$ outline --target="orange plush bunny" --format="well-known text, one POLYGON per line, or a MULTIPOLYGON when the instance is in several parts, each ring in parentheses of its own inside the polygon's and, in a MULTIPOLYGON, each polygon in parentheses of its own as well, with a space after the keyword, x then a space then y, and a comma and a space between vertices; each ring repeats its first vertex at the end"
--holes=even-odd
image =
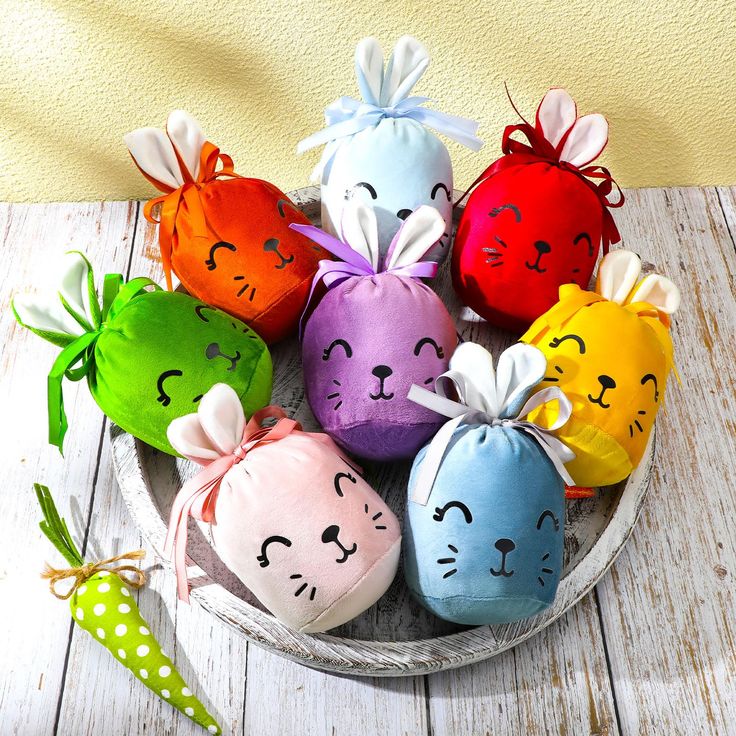
POLYGON ((293 223, 309 224, 309 220, 278 188, 266 181, 243 177, 234 172, 232 159, 206 140, 198 123, 184 111, 174 111, 169 116, 165 132, 155 128, 138 129, 125 136, 125 142, 135 163, 146 178, 164 194, 148 202, 143 213, 149 221, 160 223, 159 240, 164 271, 171 289, 171 270, 192 295, 243 320, 271 344, 293 333, 305 305, 310 285, 320 259, 329 257, 325 251, 289 227, 293 223), (159 219, 154 218, 153 209, 160 203, 159 219))

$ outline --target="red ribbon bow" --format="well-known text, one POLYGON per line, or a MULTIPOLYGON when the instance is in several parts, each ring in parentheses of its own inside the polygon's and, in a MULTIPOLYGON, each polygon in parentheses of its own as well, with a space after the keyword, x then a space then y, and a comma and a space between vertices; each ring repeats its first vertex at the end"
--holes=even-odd
POLYGON ((301 430, 300 424, 292 419, 288 419, 281 408, 274 406, 268 406, 254 414, 245 427, 242 440, 230 454, 224 455, 211 462, 182 486, 173 503, 164 550, 165 555, 174 562, 177 579, 177 588, 179 600, 189 602, 189 590, 186 572, 187 521, 189 516, 202 521, 211 523, 215 521, 215 508, 221 482, 229 470, 244 459, 249 452, 262 445, 273 443, 286 437, 294 430, 301 430), (277 422, 272 427, 261 427, 262 422, 268 418, 276 418, 277 422))
POLYGON ((171 265, 172 253, 179 243, 176 222, 180 208, 184 202, 195 237, 207 237, 209 229, 200 196, 200 192, 203 186, 219 178, 244 178, 235 172, 232 158, 210 142, 205 142, 200 155, 200 166, 198 176, 194 178, 174 147, 184 181, 183 185, 175 189, 151 177, 138 166, 142 174, 157 188, 166 193, 148 201, 144 207, 144 215, 148 221, 159 225, 159 245, 168 289, 172 290, 171 265), (158 220, 152 213, 153 208, 161 203, 161 208, 158 220), (218 162, 222 164, 222 168, 217 169, 218 162))
POLYGON ((603 214, 602 241, 604 256, 609 250, 610 244, 620 242, 621 236, 609 209, 622 207, 625 200, 624 194, 608 169, 602 166, 587 166, 580 168, 569 162, 560 160, 560 155, 568 136, 563 137, 556 147, 545 139, 542 132, 525 121, 518 124, 505 126, 502 141, 502 150, 505 155, 489 166, 471 185, 454 206, 458 205, 472 190, 482 182, 510 166, 530 164, 544 161, 569 171, 579 177, 594 193, 600 202, 603 214), (513 139, 512 135, 517 132, 523 134, 529 143, 513 139), (608 197, 616 189, 618 197, 614 202, 608 197))

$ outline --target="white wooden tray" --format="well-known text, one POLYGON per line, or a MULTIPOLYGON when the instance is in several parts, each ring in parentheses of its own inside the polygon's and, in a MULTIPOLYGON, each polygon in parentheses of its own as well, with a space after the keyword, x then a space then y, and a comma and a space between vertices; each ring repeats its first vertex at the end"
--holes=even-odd
MULTIPOLYGON (((326 635, 297 634, 271 616, 221 562, 198 526, 190 520, 189 550, 193 600, 249 640, 286 657, 323 670, 369 676, 411 675, 458 667, 492 657, 539 632, 584 596, 605 573, 632 532, 647 492, 654 453, 655 435, 653 431, 644 458, 636 471, 626 482, 598 491, 595 498, 567 502, 565 530, 565 562, 556 600, 551 608, 534 618, 502 626, 463 627, 436 619, 411 598, 403 581, 401 569, 391 588, 377 604, 356 619, 326 635)), ((152 449, 113 425, 111 431, 114 464, 122 493, 134 521, 161 558, 170 506, 178 489, 198 468, 152 449)), ((319 429, 304 399, 299 352, 295 337, 273 347, 274 376, 273 403, 279 404, 311 432, 319 429)), ((434 285, 453 316, 462 339, 480 342, 497 355, 519 337, 492 328, 460 304, 452 289, 448 265, 442 268, 434 285)), ((386 465, 364 463, 367 477, 401 519, 404 513, 409 462, 386 465)), ((319 188, 311 186, 288 194, 319 225, 319 188)), ((171 564, 165 559, 163 565, 173 571, 171 564)))

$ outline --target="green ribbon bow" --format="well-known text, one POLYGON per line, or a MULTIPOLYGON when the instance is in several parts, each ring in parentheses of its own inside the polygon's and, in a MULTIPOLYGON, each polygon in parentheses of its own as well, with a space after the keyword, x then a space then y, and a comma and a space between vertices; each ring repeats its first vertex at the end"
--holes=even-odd
POLYGON ((108 325, 126 304, 152 287, 156 290, 161 290, 160 286, 151 279, 144 277, 135 278, 123 286, 123 278, 121 274, 107 274, 104 279, 103 294, 103 307, 100 314, 99 305, 95 303, 93 309, 96 318, 94 326, 84 322, 64 303, 65 308, 88 331, 76 338, 64 348, 55 361, 48 376, 48 398, 49 443, 58 447, 63 455, 63 442, 68 426, 63 403, 62 383, 65 376, 70 381, 78 381, 87 376, 94 366, 94 351, 96 342, 108 325))

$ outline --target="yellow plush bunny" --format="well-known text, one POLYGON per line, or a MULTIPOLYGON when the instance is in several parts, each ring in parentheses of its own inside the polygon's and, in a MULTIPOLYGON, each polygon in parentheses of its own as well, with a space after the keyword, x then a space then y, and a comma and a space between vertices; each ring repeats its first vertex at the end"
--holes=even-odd
MULTIPOLYGON (((611 251, 601 262, 595 292, 585 291, 573 283, 560 287, 558 303, 535 321, 521 339, 540 348, 548 360, 548 372, 539 389, 552 385, 559 386, 573 403, 573 416, 556 434, 577 456, 565 466, 578 486, 599 486, 613 484, 626 478, 641 460, 658 410, 663 403, 667 378, 674 366, 669 317, 677 310, 680 302, 679 290, 669 279, 653 273, 641 279, 641 262, 637 254, 624 250, 611 251)), ((543 407, 531 420, 550 425, 555 419, 543 407)))

